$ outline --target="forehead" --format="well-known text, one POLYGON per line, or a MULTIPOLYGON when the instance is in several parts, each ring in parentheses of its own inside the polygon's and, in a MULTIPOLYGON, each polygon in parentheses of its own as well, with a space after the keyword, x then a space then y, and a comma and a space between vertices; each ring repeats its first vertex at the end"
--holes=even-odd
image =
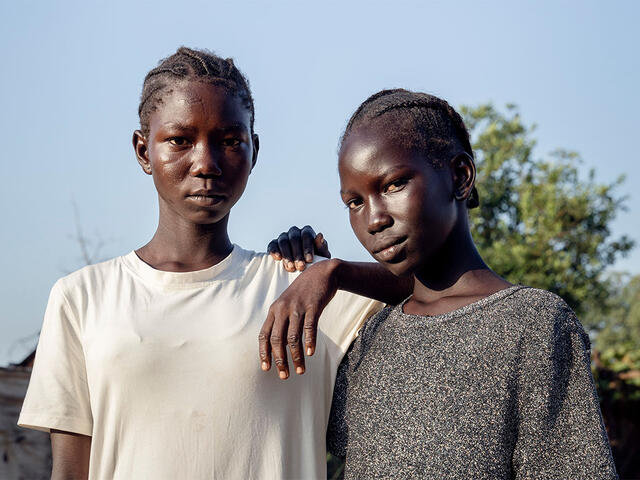
POLYGON ((412 165, 414 166, 428 163, 419 152, 414 149, 406 147, 379 128, 362 127, 351 132, 345 140, 340 151, 339 160, 339 169, 341 173, 348 170, 375 172, 385 170, 392 166, 412 165))
POLYGON ((162 97, 162 101, 158 103, 157 107, 150 117, 150 129, 164 124, 173 123, 187 124, 191 126, 242 125, 249 129, 250 123, 250 114, 239 97, 222 86, 199 81, 184 81, 173 85, 162 97))

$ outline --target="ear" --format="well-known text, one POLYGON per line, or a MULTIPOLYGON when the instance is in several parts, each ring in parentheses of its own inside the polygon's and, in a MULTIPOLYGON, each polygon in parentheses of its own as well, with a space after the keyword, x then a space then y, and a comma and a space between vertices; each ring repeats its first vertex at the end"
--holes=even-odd
POLYGON ((141 130, 134 131, 132 140, 134 149, 136 156, 138 162, 146 174, 150 175, 152 174, 151 165, 148 152, 147 140, 141 130))
POLYGON ((476 171, 475 164, 471 156, 465 152, 461 152, 453 157, 451 160, 451 168, 454 190, 454 198, 458 201, 466 201, 471 194, 474 187, 476 176, 476 171))
POLYGON ((256 134, 252 134, 253 151, 252 158, 252 163, 251 170, 252 170, 256 163, 259 149, 259 136, 256 134))

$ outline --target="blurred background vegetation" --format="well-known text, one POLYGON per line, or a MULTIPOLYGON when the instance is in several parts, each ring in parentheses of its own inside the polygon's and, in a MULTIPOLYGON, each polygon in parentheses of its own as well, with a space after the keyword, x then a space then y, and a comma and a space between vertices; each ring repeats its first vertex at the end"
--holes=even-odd
MULTIPOLYGON (((634 248, 634 241, 625 236, 614 238, 611 232, 612 220, 627 206, 625 197, 618 195, 618 188, 624 181, 623 175, 611 184, 598 183, 594 169, 585 170, 578 152, 558 150, 541 157, 535 155, 535 126, 527 125, 520 117, 517 107, 511 104, 500 110, 489 103, 473 107, 461 107, 460 111, 470 132, 476 159, 480 208, 470 212, 474 240, 487 263, 498 273, 510 281, 548 290, 560 295, 577 313, 592 341, 592 368, 608 433, 620 478, 640 478, 640 275, 634 276, 610 270, 616 259, 634 248)), ((329 478, 341 478, 341 461, 328 456, 329 478)))

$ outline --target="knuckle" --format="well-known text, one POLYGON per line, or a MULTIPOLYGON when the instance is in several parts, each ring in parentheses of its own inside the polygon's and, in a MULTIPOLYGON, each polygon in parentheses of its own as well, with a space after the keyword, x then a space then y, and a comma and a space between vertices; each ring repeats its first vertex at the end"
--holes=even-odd
POLYGON ((262 342, 266 342, 268 338, 267 334, 265 332, 261 331, 258 336, 259 341, 262 342))
POLYGON ((298 344, 300 340, 300 336, 296 333, 292 333, 287 336, 287 342, 290 347, 297 347, 298 344))
POLYGON ((282 358, 278 357, 279 358, 276 358, 274 362, 277 367, 280 368, 285 366, 286 365, 284 360, 282 358))
POLYGON ((288 233, 289 235, 294 234, 298 234, 300 233, 300 229, 296 226, 292 226, 288 231, 288 233))
POLYGON ((271 305, 270 310, 276 317, 282 316, 281 315, 285 309, 286 305, 286 302, 281 298, 279 298, 271 305))
POLYGON ((283 345, 282 344, 282 340, 281 336, 272 334, 270 337, 270 341, 272 345, 277 346, 283 345))

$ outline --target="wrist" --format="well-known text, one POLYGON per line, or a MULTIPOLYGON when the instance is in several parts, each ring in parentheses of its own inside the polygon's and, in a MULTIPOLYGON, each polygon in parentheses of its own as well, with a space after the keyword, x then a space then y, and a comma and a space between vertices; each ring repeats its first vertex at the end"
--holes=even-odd
POLYGON ((333 258, 326 261, 328 270, 329 277, 332 283, 336 289, 344 289, 344 273, 346 262, 337 258, 333 258))

